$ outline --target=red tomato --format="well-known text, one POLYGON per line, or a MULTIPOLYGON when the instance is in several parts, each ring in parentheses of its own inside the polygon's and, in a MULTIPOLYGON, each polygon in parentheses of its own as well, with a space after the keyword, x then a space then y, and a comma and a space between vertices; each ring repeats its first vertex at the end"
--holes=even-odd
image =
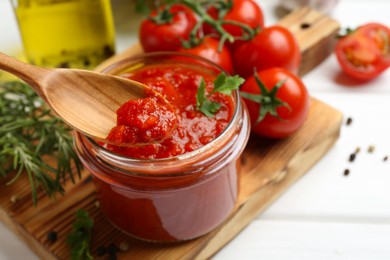
POLYGON ((234 50, 233 56, 233 60, 236 71, 238 74, 244 77, 248 77, 253 74, 254 69, 258 70, 262 70, 275 67, 282 67, 296 73, 301 61, 301 55, 299 46, 295 38, 289 30, 283 27, 277 25, 266 28, 257 34, 252 40, 242 43, 239 47, 234 50))
MULTIPOLYGON (((264 21, 263 13, 259 5, 255 1, 251 0, 233 0, 233 6, 226 14, 223 19, 225 21, 231 20, 232 21, 243 23, 247 25, 252 28, 263 27, 264 21)), ((238 26, 230 24, 224 24, 223 28, 233 36, 241 36, 243 33, 242 29, 238 26)), ((216 19, 218 18, 218 11, 214 6, 208 10, 209 15, 216 19)), ((207 24, 204 25, 204 30, 206 34, 213 33, 215 32, 214 29, 207 24)))
POLYGON ((390 28, 384 25, 376 23, 370 23, 360 27, 356 30, 339 40, 335 50, 338 61, 343 70, 349 75, 357 79, 364 80, 368 80, 376 77, 384 71, 390 66, 390 28))
POLYGON ((187 49, 183 48, 178 51, 180 52, 187 53, 202 57, 211 61, 223 68, 227 73, 232 74, 233 70, 232 58, 229 49, 225 46, 223 46, 222 50, 218 51, 219 44, 219 40, 214 39, 212 38, 206 37, 201 44, 195 47, 187 49))
MULTIPOLYGON (((185 6, 179 4, 175 4, 170 7, 169 12, 173 16, 170 20, 160 24, 148 19, 144 20, 140 25, 139 36, 142 47, 145 52, 164 51, 176 51, 181 48, 182 44, 181 45, 182 40, 187 40, 192 29, 197 21, 196 16, 192 10, 185 6)), ((153 12, 151 16, 156 18, 157 12, 153 12)))
POLYGON ((306 118, 309 110, 309 96, 306 88, 302 81, 295 75, 286 69, 280 68, 274 68, 256 72, 258 77, 264 85, 268 92, 279 83, 285 81, 277 91, 272 101, 272 93, 264 93, 257 83, 254 75, 247 79, 241 89, 244 100, 248 108, 252 125, 252 131, 257 134, 268 137, 275 138, 280 138, 288 136, 299 130, 306 118), (266 96, 271 97, 271 101, 263 101, 261 105, 257 102, 251 100, 246 97, 245 93, 266 96), (268 111, 263 119, 259 122, 260 111, 268 111), (272 110, 277 113, 277 116, 272 115, 272 110))

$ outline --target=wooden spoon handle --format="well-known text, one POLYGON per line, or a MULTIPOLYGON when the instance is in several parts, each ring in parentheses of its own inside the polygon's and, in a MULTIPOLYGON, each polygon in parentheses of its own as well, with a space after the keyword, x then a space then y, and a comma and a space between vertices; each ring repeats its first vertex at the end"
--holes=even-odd
POLYGON ((39 84, 49 73, 50 69, 42 68, 29 64, 20 61, 5 54, 0 51, 0 69, 8 72, 23 80, 31 86, 37 94, 39 94, 41 97, 44 96, 39 84))

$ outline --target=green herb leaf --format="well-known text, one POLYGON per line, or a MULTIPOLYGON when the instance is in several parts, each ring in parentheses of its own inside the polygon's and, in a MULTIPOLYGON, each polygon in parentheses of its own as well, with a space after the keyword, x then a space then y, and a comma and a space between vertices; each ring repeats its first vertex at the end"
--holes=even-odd
POLYGON ((206 92, 205 82, 203 78, 204 77, 202 77, 198 87, 196 98, 196 105, 197 109, 201 109, 200 108, 206 99, 205 90, 206 92))
POLYGON ((196 109, 200 111, 205 115, 209 117, 213 117, 216 112, 220 109, 221 105, 218 103, 211 100, 211 96, 215 93, 221 93, 227 95, 231 95, 232 91, 239 89, 239 87, 245 80, 237 75, 233 76, 228 76, 224 73, 222 73, 217 76, 213 83, 214 85, 210 93, 206 95, 206 85, 204 80, 202 77, 199 84, 196 97, 196 109))
POLYGON ((17 181, 20 176, 26 174, 29 179, 33 202, 36 206, 37 200, 37 192, 39 187, 43 189, 49 196, 64 192, 62 184, 66 179, 74 180, 74 174, 76 173, 80 176, 82 166, 80 161, 73 148, 72 129, 65 124, 58 118, 53 115, 51 111, 29 86, 22 82, 14 81, 16 82, 0 83, 0 177, 5 177, 12 174, 14 175, 9 185, 17 181), (52 157, 56 160, 57 165, 49 165, 44 158, 52 157))
POLYGON ((71 249, 71 259, 76 260, 89 260, 93 258, 90 252, 90 244, 92 235, 93 221, 89 216, 87 212, 81 209, 80 209, 75 213, 76 220, 73 224, 73 228, 71 233, 69 233, 66 240, 71 249))
POLYGON ((222 93, 226 95, 231 95, 232 90, 238 90, 239 86, 243 84, 245 80, 237 75, 233 76, 228 76, 224 73, 222 73, 215 79, 214 84, 214 86, 213 93, 218 92, 222 93))
POLYGON ((200 107, 200 111, 207 116, 211 118, 215 116, 213 115, 220 109, 221 105, 219 103, 208 100, 205 100, 200 107))

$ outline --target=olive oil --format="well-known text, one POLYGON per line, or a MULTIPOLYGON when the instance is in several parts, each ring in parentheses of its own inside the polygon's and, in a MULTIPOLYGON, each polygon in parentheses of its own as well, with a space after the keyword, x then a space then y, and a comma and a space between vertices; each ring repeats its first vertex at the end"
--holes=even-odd
POLYGON ((27 59, 32 63, 40 66, 55 67, 92 68, 114 53, 114 41, 115 35, 110 0, 16 0, 14 3, 15 13, 18 21, 22 39, 27 59))

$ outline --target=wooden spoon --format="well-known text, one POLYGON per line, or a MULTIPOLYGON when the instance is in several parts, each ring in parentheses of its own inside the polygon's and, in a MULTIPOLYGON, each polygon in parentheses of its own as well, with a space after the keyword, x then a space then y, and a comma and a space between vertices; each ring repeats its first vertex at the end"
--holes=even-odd
POLYGON ((116 115, 115 111, 124 103, 128 100, 145 97, 146 92, 150 93, 151 89, 145 85, 135 81, 116 76, 108 75, 90 71, 74 69, 61 69, 43 68, 28 64, 8 56, 0 52, 0 69, 4 70, 18 77, 30 85, 39 96, 43 98, 56 114, 72 127, 86 135, 101 140, 105 140, 109 132, 116 124, 116 115))

